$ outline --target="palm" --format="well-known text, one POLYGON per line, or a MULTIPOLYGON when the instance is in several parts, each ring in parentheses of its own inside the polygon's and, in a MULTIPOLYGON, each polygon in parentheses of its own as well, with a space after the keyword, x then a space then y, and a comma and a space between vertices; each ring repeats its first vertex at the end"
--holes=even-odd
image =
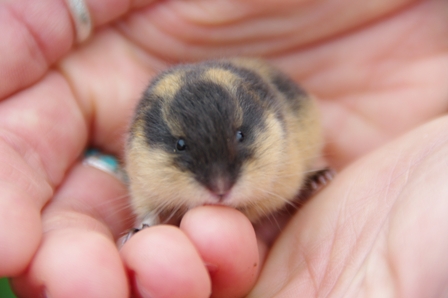
POLYGON ((288 297, 295 293, 303 293, 304 297, 314 296, 361 297, 368 296, 419 297, 424 296, 441 297, 446 295, 446 283, 448 272, 444 262, 444 252, 448 248, 448 243, 441 235, 445 234, 448 228, 446 213, 448 207, 445 165, 439 161, 445 159, 448 150, 446 132, 448 125, 448 118, 444 117, 426 125, 354 163, 343 171, 327 188, 320 193, 295 216, 273 247, 257 285, 249 297, 274 297, 277 293, 288 297))

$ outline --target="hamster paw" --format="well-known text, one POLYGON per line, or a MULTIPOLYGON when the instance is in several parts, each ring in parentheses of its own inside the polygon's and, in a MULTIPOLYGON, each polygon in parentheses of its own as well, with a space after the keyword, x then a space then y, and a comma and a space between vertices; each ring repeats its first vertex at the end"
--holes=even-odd
POLYGON ((324 169, 316 171, 309 176, 305 186, 314 192, 315 192, 321 189, 326 185, 333 179, 336 174, 336 173, 333 169, 329 168, 324 168, 324 169))
POLYGON ((119 248, 120 248, 134 235, 138 232, 146 228, 150 227, 151 226, 145 223, 142 223, 139 228, 133 228, 129 230, 127 234, 120 238, 119 243, 119 248))

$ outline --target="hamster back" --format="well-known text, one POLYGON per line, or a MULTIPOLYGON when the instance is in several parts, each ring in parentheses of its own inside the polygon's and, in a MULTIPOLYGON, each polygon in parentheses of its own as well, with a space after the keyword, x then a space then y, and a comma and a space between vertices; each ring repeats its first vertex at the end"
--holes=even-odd
POLYGON ((285 75, 262 61, 250 59, 225 59, 176 66, 158 75, 149 85, 137 107, 129 134, 126 151, 126 168, 129 178, 132 206, 140 221, 150 225, 158 223, 160 214, 181 213, 198 205, 215 204, 231 206, 243 212, 252 222, 281 208, 296 197, 307 174, 314 169, 315 162, 321 155, 322 140, 320 124, 314 101, 304 91, 285 75))

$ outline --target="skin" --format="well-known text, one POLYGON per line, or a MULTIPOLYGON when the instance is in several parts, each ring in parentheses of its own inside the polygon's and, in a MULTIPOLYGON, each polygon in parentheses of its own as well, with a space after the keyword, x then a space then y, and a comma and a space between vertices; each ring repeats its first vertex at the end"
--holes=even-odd
POLYGON ((63 0, 41 1, 3 1, 0 5, 0 161, 0 260, 0 276, 16 276, 11 282, 20 297, 36 297, 44 292, 50 297, 105 297, 126 297, 130 291, 141 297, 207 297, 213 288, 213 297, 238 297, 250 290, 249 297, 286 297, 292 294, 353 297, 378 296, 429 297, 446 295, 448 275, 446 253, 448 246, 445 235, 448 231, 446 169, 448 117, 444 116, 447 110, 448 42, 448 3, 443 0, 414 1, 404 0, 366 2, 349 0, 335 2, 251 1, 123 1, 86 1, 98 30, 89 42, 75 48, 72 25, 63 0), (125 189, 114 177, 92 168, 81 166, 78 158, 88 143, 121 157, 123 137, 132 108, 149 79, 171 62, 186 61, 236 54, 263 55, 290 74, 306 88, 319 97, 327 142, 326 155, 331 165, 339 170, 339 176, 293 217, 272 247, 254 233, 249 222, 235 210, 216 207, 202 207, 189 212, 179 228, 161 226, 135 235, 119 253, 113 242, 131 223, 125 189), (155 286, 151 278, 161 273, 165 277, 155 286), (240 262, 229 263, 235 255, 248 256, 240 262), (138 260, 149 260, 151 265, 145 266, 138 260))

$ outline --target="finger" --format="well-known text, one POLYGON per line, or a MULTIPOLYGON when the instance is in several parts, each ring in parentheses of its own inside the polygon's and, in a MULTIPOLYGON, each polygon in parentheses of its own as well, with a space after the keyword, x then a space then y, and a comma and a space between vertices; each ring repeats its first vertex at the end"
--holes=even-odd
POLYGON ((183 218, 180 227, 190 239, 208 268, 211 277, 212 285, 212 297, 243 297, 252 287, 257 277, 261 263, 258 250, 258 245, 254 230, 248 219, 241 213, 234 209, 221 207, 204 206, 190 210, 183 218))
MULTIPOLYGON (((69 51, 75 41, 75 31, 68 8, 64 0, 38 1, 21 1, 1 1, 0 6, 0 52, 0 82, 0 99, 30 85, 41 77, 47 71, 48 67, 69 51)), ((87 1, 87 5, 90 11, 93 24, 98 26, 111 21, 132 9, 152 2, 154 0, 131 1, 127 0, 101 1, 87 1)))
POLYGON ((85 47, 71 54, 58 63, 58 68, 69 84, 77 101, 90 123, 90 135, 91 145, 121 157, 124 146, 124 139, 137 101, 140 97, 144 89, 149 83, 150 76, 154 74, 154 70, 143 61, 137 58, 142 57, 141 53, 124 38, 111 29, 104 29, 85 47))
POLYGON ((358 1, 322 2, 256 1, 200 1, 190 2, 180 1, 158 2, 151 6, 136 13, 134 17, 127 19, 119 25, 129 39, 140 45, 148 52, 169 61, 202 60, 206 58, 226 56, 274 56, 282 53, 289 52, 313 43, 324 40, 370 22, 409 4, 413 0, 378 1, 373 5, 367 5, 358 1))
POLYGON ((120 232, 126 228, 129 221, 125 219, 132 217, 129 211, 118 198, 124 198, 127 190, 115 177, 88 166, 77 165, 70 173, 56 194, 54 200, 43 212, 43 221, 44 235, 40 246, 26 274, 12 280, 13 287, 20 297, 38 297, 43 291, 49 297, 127 297, 129 292, 126 273, 121 261, 115 242, 120 232))
POLYGON ((206 269, 196 249, 187 237, 177 228, 170 226, 155 226, 141 231, 135 235, 125 244, 120 252, 124 262, 133 280, 135 294, 139 297, 180 297, 185 298, 189 297, 194 298, 209 297, 211 290, 210 280, 206 269))
POLYGON ((448 76, 448 45, 446 41, 448 30, 446 23, 448 16, 448 2, 436 0, 417 2, 400 9, 377 22, 373 22, 349 33, 305 49, 294 51, 275 57, 275 62, 311 92, 319 97, 326 142, 326 157, 332 165, 341 168, 357 158, 403 133, 441 115, 446 112, 448 92, 444 78, 448 76))
POLYGON ((86 142, 87 128, 82 114, 74 101, 69 88, 59 75, 51 73, 42 79, 42 83, 17 94, 7 100, 0 103, 0 158, 2 162, 0 169, 0 178, 2 190, 1 205, 0 227, 9 227, 0 229, 0 257, 3 261, 0 267, 0 275, 14 275, 21 271, 29 261, 37 246, 40 239, 40 211, 50 198, 54 187, 59 184, 66 170, 81 152, 86 142))
POLYGON ((448 248, 448 242, 443 236, 448 232, 448 219, 445 215, 448 205, 446 198, 448 194, 446 167, 448 117, 443 117, 419 128, 365 157, 342 172, 321 192, 300 210, 280 236, 271 251, 256 286, 248 297, 287 296, 299 292, 305 296, 328 295, 353 297, 362 296, 400 296, 405 297, 442 296, 448 277, 445 252, 448 248))

